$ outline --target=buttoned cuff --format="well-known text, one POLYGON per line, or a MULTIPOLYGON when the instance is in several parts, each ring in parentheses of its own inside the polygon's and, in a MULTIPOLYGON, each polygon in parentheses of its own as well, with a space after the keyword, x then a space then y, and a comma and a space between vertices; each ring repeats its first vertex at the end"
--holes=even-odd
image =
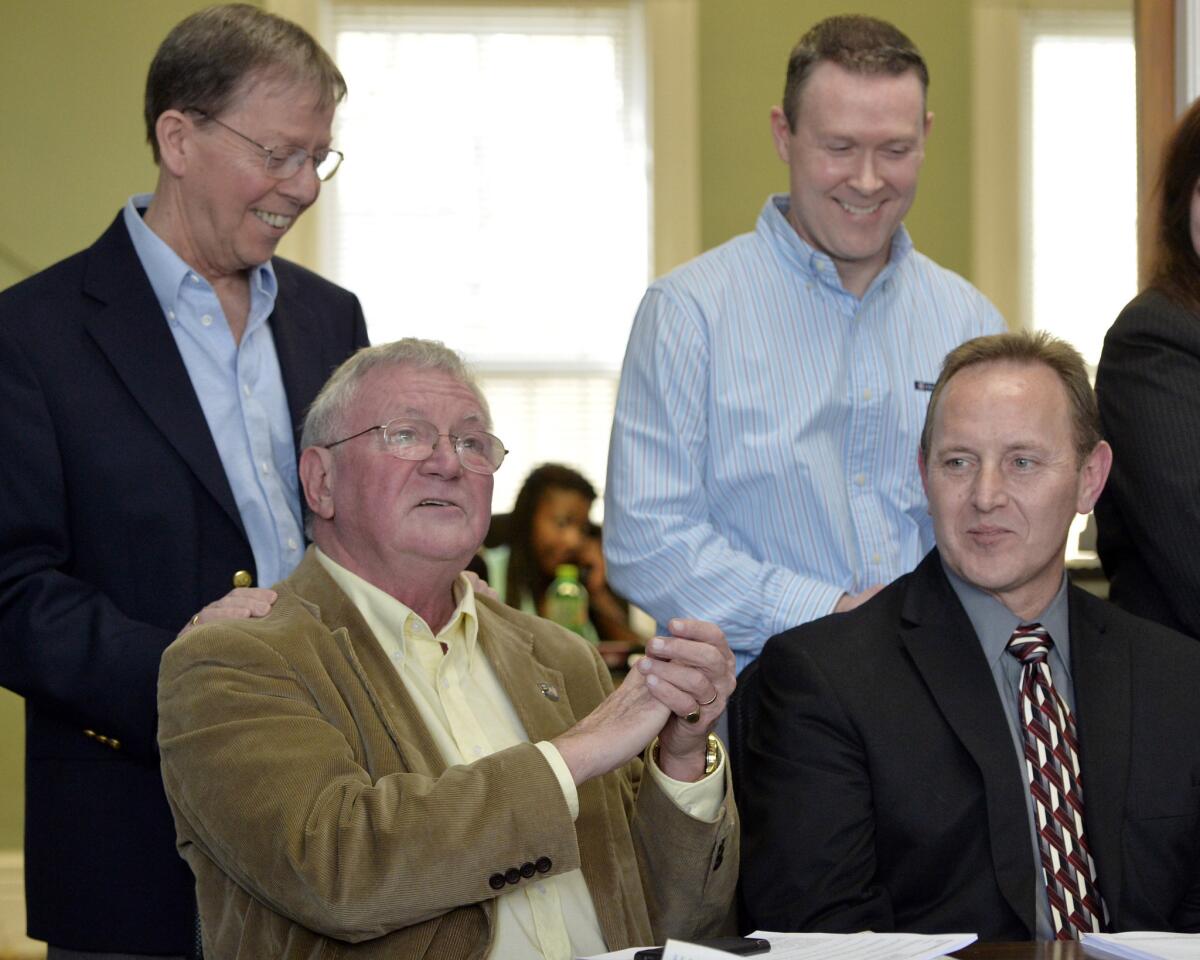
POLYGON ((715 823, 721 814, 725 793, 725 771, 727 750, 722 742, 720 761, 713 772, 694 782, 678 781, 665 774, 659 767, 650 750, 646 752, 645 765, 661 790, 678 808, 693 819, 708 823, 715 823))
POLYGON ((548 741, 541 741, 533 744, 542 753, 556 777, 562 790, 572 821, 577 819, 579 812, 579 805, 577 789, 569 769, 556 747, 548 741))

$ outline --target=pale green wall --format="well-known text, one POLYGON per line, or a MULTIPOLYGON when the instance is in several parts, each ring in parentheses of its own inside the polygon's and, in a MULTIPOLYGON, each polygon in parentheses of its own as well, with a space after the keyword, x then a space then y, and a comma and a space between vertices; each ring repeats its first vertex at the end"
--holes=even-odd
MULTIPOLYGON (((129 194, 154 188, 155 170, 143 133, 141 103, 146 70, 155 49, 172 24, 205 5, 204 0, 0 0, 0 246, 38 270, 90 243, 107 226, 129 194)), ((0 690, 0 849, 20 847, 22 828, 22 782, 23 725, 20 699, 0 690)), ((0 251, 0 289, 24 276, 0 251)))
POLYGON ((778 160, 770 138, 768 110, 780 102, 790 48, 807 28, 827 15, 852 12, 874 15, 895 23, 920 47, 931 72, 929 107, 936 114, 917 200, 906 222, 920 250, 965 276, 971 263, 970 98, 970 3, 965 0, 860 0, 850 3, 827 0, 700 0, 700 80, 702 238, 705 249, 751 229, 767 194, 787 191, 787 168, 778 160))

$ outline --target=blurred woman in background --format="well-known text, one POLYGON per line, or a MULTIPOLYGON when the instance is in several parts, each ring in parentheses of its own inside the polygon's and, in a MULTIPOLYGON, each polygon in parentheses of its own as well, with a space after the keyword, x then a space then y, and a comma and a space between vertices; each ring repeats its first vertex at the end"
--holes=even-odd
POLYGON ((588 517, 597 493, 589 481, 578 472, 560 464, 543 464, 531 472, 520 489, 508 522, 510 543, 485 550, 489 583, 510 606, 544 616, 543 600, 560 564, 573 564, 579 568, 579 580, 588 591, 589 623, 584 634, 594 641, 602 641, 601 652, 611 665, 641 643, 641 637, 629 627, 627 603, 611 591, 607 583, 599 529, 588 517))
POLYGON ((1114 464, 1106 491, 1095 508, 1099 553, 1110 584, 1110 598, 1123 608, 1200 638, 1200 104, 1198 100, 1185 112, 1166 147, 1158 187, 1157 225, 1151 279, 1146 289, 1125 307, 1107 334, 1095 381, 1104 433, 1114 450, 1114 464))

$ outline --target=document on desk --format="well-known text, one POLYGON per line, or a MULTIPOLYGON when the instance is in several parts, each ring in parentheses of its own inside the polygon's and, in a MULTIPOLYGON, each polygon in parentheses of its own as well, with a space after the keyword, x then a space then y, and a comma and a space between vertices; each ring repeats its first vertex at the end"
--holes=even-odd
MULTIPOLYGON (((935 960, 955 950, 964 948, 977 940, 977 933, 930 935, 862 932, 854 934, 803 933, 780 933, 756 931, 749 936, 767 939, 771 944, 771 952, 757 956, 763 960, 935 960)), ((639 947, 592 956, 583 960, 632 960, 639 947)), ((693 954, 683 952, 671 955, 682 960, 691 960, 693 954)), ((672 947, 685 948, 690 945, 673 942, 672 947)), ((702 954, 706 960, 713 955, 711 950, 702 954)), ((721 952, 719 956, 733 956, 721 952)))
POLYGON ((1169 932, 1143 931, 1131 931, 1117 934, 1084 933, 1081 939, 1087 955, 1118 960, 1196 960, 1200 955, 1200 934, 1181 934, 1169 932))

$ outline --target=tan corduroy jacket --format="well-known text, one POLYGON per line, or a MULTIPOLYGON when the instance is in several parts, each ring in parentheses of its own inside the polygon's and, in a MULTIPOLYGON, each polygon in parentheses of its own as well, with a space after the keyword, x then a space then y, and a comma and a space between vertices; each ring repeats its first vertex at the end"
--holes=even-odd
POLYGON ((491 941, 495 874, 549 860, 549 876, 581 867, 610 949, 660 941, 666 936, 699 937, 727 931, 738 864, 738 822, 729 784, 719 821, 710 825, 685 816, 641 771, 640 761, 579 787, 580 816, 572 823, 560 786, 534 742, 555 738, 592 710, 612 689, 606 668, 589 645, 556 626, 479 597, 479 639, 531 740, 468 765, 446 768, 403 683, 357 611, 310 552, 296 572, 278 587, 279 599, 266 619, 213 624, 190 632, 165 651, 159 682, 159 738, 164 782, 176 823, 179 850, 194 871, 207 960, 286 958, 471 958, 485 956, 491 941), (542 683, 552 686, 558 700, 544 695, 542 683))

